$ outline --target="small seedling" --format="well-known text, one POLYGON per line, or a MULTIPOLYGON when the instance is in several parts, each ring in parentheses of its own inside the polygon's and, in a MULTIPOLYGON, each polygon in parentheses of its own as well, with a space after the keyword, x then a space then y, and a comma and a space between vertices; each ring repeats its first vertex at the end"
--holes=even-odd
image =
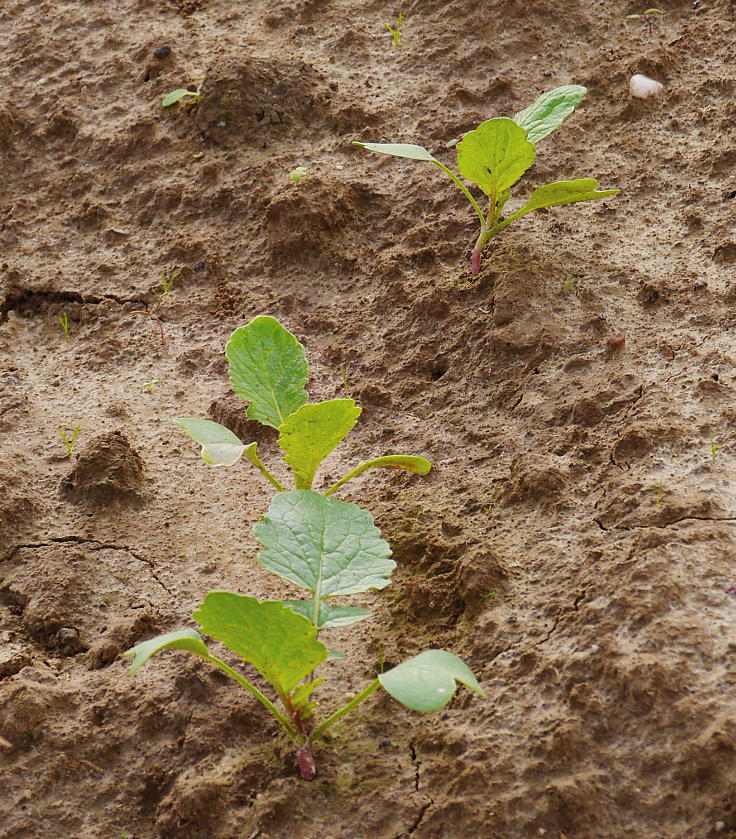
POLYGON ((78 425, 67 435, 63 429, 57 427, 57 432, 62 439, 66 449, 66 456, 70 457, 79 432, 82 425, 78 425))
POLYGON ((717 458, 717 454, 721 447, 717 445, 714 439, 713 434, 710 437, 710 449, 712 460, 715 464, 717 458))
POLYGON ((159 310, 165 297, 169 294, 173 287, 174 283, 180 272, 180 269, 176 268, 168 272, 162 270, 161 277, 161 281, 163 292, 156 299, 152 307, 145 310, 137 310, 130 313, 133 314, 147 316, 158 325, 162 342, 166 343, 165 333, 162 319, 159 313, 159 310))
POLYGON ((392 39, 392 50, 394 51, 398 49, 401 37, 401 28, 403 20, 403 14, 399 12, 396 27, 392 27, 389 23, 384 23, 385 28, 389 31, 392 39))
POLYGON ((658 506, 661 502, 663 495, 663 481, 660 479, 657 486, 657 491, 655 499, 655 506, 658 506))
POLYGON ((298 183, 308 171, 305 166, 298 166, 290 172, 289 177, 290 182, 298 183))
POLYGON ((639 14, 631 14, 626 16, 626 19, 635 20, 642 20, 646 23, 647 34, 653 34, 653 22, 657 17, 665 14, 665 12, 657 8, 650 8, 639 14))
POLYGON ((420 146, 400 143, 353 143, 370 151, 387 155, 432 163, 448 175, 469 201, 478 216, 480 232, 471 253, 471 271, 476 274, 480 269, 482 251, 492 237, 522 216, 535 210, 604 198, 619 193, 618 189, 598 190, 598 182, 591 178, 552 182, 534 190, 524 205, 506 217, 501 214, 511 195, 511 188, 534 163, 536 144, 554 131, 574 110, 586 93, 586 88, 578 85, 569 85, 554 89, 540 96, 533 104, 510 119, 494 117, 447 145, 457 145, 457 167, 460 175, 477 186, 489 199, 488 209, 485 213, 458 175, 420 146))
POLYGON ((68 315, 66 313, 62 313, 57 319, 61 326, 65 340, 69 342, 70 335, 70 331, 68 315))
MULTIPOLYGON (((319 464, 347 436, 363 410, 350 398, 309 403, 305 388, 308 372, 305 350, 293 335, 272 317, 259 316, 232 334, 226 346, 225 354, 229 364, 229 376, 234 392, 249 404, 247 417, 279 431, 278 443, 292 472, 295 489, 311 489, 319 464)), ((280 493, 284 488, 258 457, 256 441, 245 445, 229 428, 212 421, 193 418, 176 418, 177 422, 189 436, 202 446, 201 457, 210 466, 232 466, 244 455, 280 493)), ((426 476, 432 465, 422 457, 406 455, 389 455, 363 462, 327 489, 323 495, 330 496, 348 481, 368 470, 379 467, 395 467, 426 476)))
POLYGON ((185 105, 190 105, 197 102, 201 95, 201 88, 201 83, 194 92, 187 89, 178 89, 171 92, 164 97, 162 101, 162 107, 167 108, 178 104, 185 105))
POLYGON ((150 393, 152 393, 155 385, 159 383, 160 380, 156 378, 152 379, 152 380, 145 382, 140 386, 142 390, 146 390, 150 393))
POLYGON ((314 692, 325 680, 313 674, 321 663, 345 657, 328 649, 317 637, 321 631, 334 627, 345 627, 370 616, 370 610, 332 605, 334 598, 386 587, 396 564, 390 557, 391 551, 375 526, 371 514, 350 503, 308 490, 296 490, 277 494, 262 521, 253 530, 263 549, 257 558, 266 569, 309 592, 310 600, 263 601, 226 591, 210 591, 193 615, 205 634, 219 641, 253 667, 273 689, 281 708, 238 671, 211 653, 198 632, 190 628, 168 633, 139 644, 125 653, 134 657, 130 670, 135 673, 153 654, 166 649, 187 650, 211 662, 249 691, 275 718, 295 746, 300 774, 307 781, 318 774, 312 748, 323 734, 382 686, 398 702, 415 711, 426 712, 441 709, 451 700, 459 682, 481 696, 485 695, 471 670, 458 657, 444 650, 426 650, 385 672, 380 664, 378 675, 353 698, 318 724, 313 721, 314 692))

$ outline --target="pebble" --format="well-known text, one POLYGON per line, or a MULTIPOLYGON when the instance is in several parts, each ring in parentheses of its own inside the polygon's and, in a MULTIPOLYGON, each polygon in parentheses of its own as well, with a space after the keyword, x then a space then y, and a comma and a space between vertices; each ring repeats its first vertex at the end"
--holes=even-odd
POLYGON ((163 60, 167 58, 171 55, 171 47, 168 45, 162 45, 153 50, 153 56, 159 60, 163 60))
POLYGON ((632 76, 629 83, 629 87, 631 95, 637 98, 647 98, 654 97, 660 94, 664 88, 663 84, 644 75, 639 74, 632 76))

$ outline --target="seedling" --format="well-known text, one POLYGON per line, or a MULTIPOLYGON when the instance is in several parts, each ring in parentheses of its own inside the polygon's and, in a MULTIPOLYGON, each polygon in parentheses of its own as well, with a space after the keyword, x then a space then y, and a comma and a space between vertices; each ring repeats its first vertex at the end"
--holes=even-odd
POLYGON ((140 386, 142 390, 146 390, 150 393, 152 393, 155 385, 158 384, 160 380, 156 378, 144 383, 140 386))
MULTIPOLYGON (((259 316, 232 334, 226 346, 225 354, 229 364, 229 376, 234 392, 250 405, 245 412, 249 418, 279 430, 278 444, 292 473, 295 489, 311 489, 319 464, 345 437, 354 426, 362 411, 352 398, 336 399, 310 404, 305 387, 308 371, 304 347, 273 317, 259 316)), ((193 418, 176 418, 176 422, 202 447, 201 457, 210 466, 232 466, 244 455, 279 492, 285 489, 257 456, 257 442, 245 444, 229 429, 215 422, 193 418)), ((389 455, 363 462, 327 489, 323 494, 329 496, 351 479, 370 469, 381 467, 395 467, 425 476, 432 465, 423 457, 404 455, 389 455)))
POLYGON ((712 460, 715 464, 717 458, 717 454, 721 447, 717 445, 714 439, 713 434, 710 437, 710 448, 712 460))
POLYGON ((578 85, 569 85, 553 89, 540 96, 533 104, 510 119, 494 117, 447 145, 457 145, 457 167, 460 175, 477 186, 488 198, 488 209, 485 213, 458 175, 420 146, 411 144, 373 143, 353 143, 373 152, 432 163, 448 175, 469 201, 478 216, 480 232, 471 253, 471 271, 476 274, 480 269, 482 251, 490 239, 522 216, 535 210, 603 198, 619 193, 619 189, 597 190, 598 182, 591 178, 553 182, 535 189, 524 205, 506 217, 501 214, 511 195, 511 188, 534 163, 536 144, 554 131, 574 110, 586 93, 586 88, 578 85))
POLYGON ((201 95, 201 88, 201 83, 194 92, 187 89, 178 89, 171 92, 164 97, 162 101, 162 107, 167 108, 179 104, 185 104, 190 105, 197 102, 201 95))
POLYGON ((67 435, 63 429, 57 427, 57 432, 62 439, 66 449, 66 454, 67 458, 71 456, 74 445, 81 427, 80 423, 67 435))
POLYGON ((396 27, 392 27, 389 23, 384 23, 385 28, 389 31, 392 39, 392 50, 394 51, 398 49, 401 37, 401 29, 403 18, 403 14, 399 12, 396 27))
POLYGON ((450 701, 459 682, 481 696, 485 695, 471 670, 453 653, 437 649, 427 650, 384 672, 382 668, 375 678, 354 697, 318 724, 313 721, 314 692, 325 680, 313 674, 325 660, 343 657, 330 651, 317 637, 322 629, 350 625, 369 616, 369 610, 328 604, 333 598, 386 587, 395 565, 389 545, 381 538, 370 514, 355 505, 308 490, 296 490, 277 494, 263 520, 253 530, 263 548, 258 560, 270 571, 310 592, 311 600, 263 601, 226 591, 210 591, 193 615, 203 631, 243 658, 272 687, 280 707, 246 677, 210 652, 198 631, 186 628, 150 639, 125 652, 134 657, 130 670, 135 673, 153 654, 166 649, 187 650, 213 663, 251 693, 273 715, 296 748, 296 756, 302 778, 310 781, 318 774, 311 747, 324 733, 382 686, 398 702, 415 711, 426 712, 440 709, 450 701))
POLYGON ((646 23, 647 34, 653 34, 653 22, 657 17, 665 14, 665 11, 655 8, 650 8, 639 14, 631 14, 626 16, 626 19, 637 20, 642 20, 646 23))
POLYGON ((303 166, 299 166, 292 170, 289 175, 289 179, 291 182, 298 183, 304 176, 308 172, 307 168, 303 166))
POLYGON ((156 299, 152 307, 145 310, 139 310, 131 312, 131 314, 142 315, 147 316, 158 325, 162 342, 166 341, 162 318, 159 313, 159 310, 165 297, 169 294, 173 287, 174 283, 181 270, 177 268, 167 272, 162 270, 161 277, 161 281, 163 292, 156 299))
POLYGON ((70 335, 69 319, 66 313, 62 313, 57 319, 60 324, 66 341, 69 341, 70 335))

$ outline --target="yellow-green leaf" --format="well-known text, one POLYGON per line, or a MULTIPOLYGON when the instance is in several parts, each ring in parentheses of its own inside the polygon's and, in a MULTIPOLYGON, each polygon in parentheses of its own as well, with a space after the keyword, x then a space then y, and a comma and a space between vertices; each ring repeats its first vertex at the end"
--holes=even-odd
POLYGON ((465 135, 457 147, 457 166, 462 176, 476 184, 494 201, 515 183, 533 163, 535 159, 534 145, 527 140, 526 131, 512 120, 504 118, 496 118, 487 121, 465 135))

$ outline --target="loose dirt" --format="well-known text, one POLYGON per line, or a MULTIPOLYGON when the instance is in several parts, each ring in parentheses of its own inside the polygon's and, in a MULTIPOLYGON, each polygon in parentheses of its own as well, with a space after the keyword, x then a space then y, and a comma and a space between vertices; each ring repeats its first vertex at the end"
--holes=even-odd
POLYGON ((736 619, 734 372, 736 224, 736 22, 730 1, 671 0, 651 33, 624 15, 643 10, 632 2, 584 0, 408 0, 400 7, 343 0, 151 1, 7 0, 0 9, 0 155, 0 835, 5 839, 68 837, 83 839, 364 839, 719 839, 736 835, 736 619), (231 331, 260 313, 278 317, 308 347, 312 399, 340 396, 344 379, 365 411, 357 429, 321 473, 325 487, 361 459, 394 451, 427 455, 435 465, 428 478, 370 471, 341 494, 374 512, 399 564, 390 588, 369 598, 375 619, 332 635, 350 659, 325 667, 332 684, 320 696, 326 709, 373 678, 381 654, 389 665, 432 645, 465 657, 488 693, 487 702, 462 691, 444 713, 419 717, 378 694, 318 748, 320 775, 311 785, 298 779, 292 752, 254 701, 199 660, 168 652, 133 678, 119 652, 143 639, 182 626, 210 588, 277 598, 292 594, 258 565, 251 528, 269 504, 269 488, 254 469, 210 470, 171 418, 208 415, 254 440, 273 463, 276 441, 247 421, 227 382, 223 345, 231 331), (431 166, 368 155, 352 140, 418 142, 452 163, 444 142, 491 116, 513 114, 549 88, 568 82, 590 88, 580 110, 539 149, 521 193, 550 180, 589 176, 623 191, 614 199, 530 215, 496 239, 477 277, 468 272, 475 217, 453 185, 431 166), (202 98, 177 113, 161 110, 164 94, 203 81, 202 98), (638 71, 665 83, 657 99, 631 100, 627 80, 638 71), (181 272, 153 318, 162 270, 181 272), (403 37, 396 53, 384 25, 404 13, 403 37), (79 440, 68 460, 58 433, 80 424, 79 440), (71 323, 67 342, 56 318, 64 312, 71 323), (299 184, 288 179, 297 165, 308 169, 299 184))

